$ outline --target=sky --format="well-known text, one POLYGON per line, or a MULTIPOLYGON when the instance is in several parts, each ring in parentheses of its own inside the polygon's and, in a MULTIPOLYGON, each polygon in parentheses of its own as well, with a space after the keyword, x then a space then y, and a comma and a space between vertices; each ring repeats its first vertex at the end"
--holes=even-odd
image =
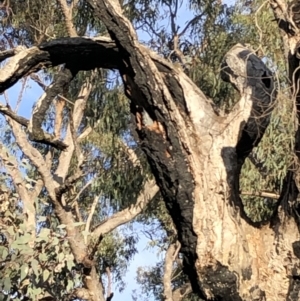
MULTIPOLYGON (((134 226, 133 230, 139 235, 140 239, 137 246, 139 253, 135 255, 134 259, 128 264, 128 270, 125 277, 126 287, 124 291, 120 293, 115 288, 114 284, 112 284, 112 289, 114 293, 113 301, 128 300, 132 300, 132 294, 135 289, 139 294, 140 289, 135 280, 137 268, 139 267, 155 265, 157 261, 163 260, 163 253, 159 253, 157 248, 148 249, 148 244, 149 240, 144 235, 140 224, 136 223, 134 226)), ((25 117, 29 118, 34 104, 42 92, 41 88, 37 84, 32 81, 26 81, 26 89, 24 89, 23 97, 18 110, 19 114, 25 117)), ((177 23, 183 28, 184 26, 192 17, 191 13, 186 8, 186 1, 184 0, 181 8, 178 13, 177 23)), ((18 101, 18 97, 19 93, 22 88, 22 82, 20 81, 7 91, 11 106, 14 108, 18 101)), ((138 31, 139 39, 143 41, 148 39, 148 37, 143 31, 138 31)), ((0 95, 0 103, 4 104, 5 100, 4 95, 0 95)), ((224 2, 227 4, 233 4, 235 0, 229 0, 224 2)), ((150 298, 149 301, 153 301, 150 298)))

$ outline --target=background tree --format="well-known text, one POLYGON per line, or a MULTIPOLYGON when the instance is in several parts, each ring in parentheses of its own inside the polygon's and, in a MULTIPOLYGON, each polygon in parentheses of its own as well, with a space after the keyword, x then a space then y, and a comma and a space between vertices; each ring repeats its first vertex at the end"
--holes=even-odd
MULTIPOLYGON (((145 155, 173 222, 162 223, 165 215, 155 214, 164 229, 173 229, 164 242, 166 257, 162 266, 157 269, 164 285, 155 292, 157 296, 169 300, 181 300, 191 291, 203 300, 296 300, 299 292, 298 277, 299 260, 298 197, 298 123, 297 118, 298 84, 298 3, 287 4, 283 1, 239 1, 233 9, 217 1, 189 1, 187 8, 177 1, 148 2, 68 1, 57 1, 27 1, 1 2, 2 32, 0 60, 4 62, 0 74, 0 89, 3 93, 20 79, 30 76, 44 91, 29 119, 22 118, 8 103, 0 105, 7 129, 4 133, 1 157, 4 171, 2 218, 2 291, 4 295, 40 299, 44 298, 102 300, 106 297, 100 277, 106 273, 109 285, 112 268, 121 271, 122 255, 127 259, 134 253, 134 238, 121 243, 117 234, 108 234, 119 225, 132 220, 158 192, 140 149, 145 155), (184 26, 177 24, 180 9, 188 9, 193 16, 184 26), (135 30, 146 30, 149 36, 146 47, 138 41, 135 30), (172 277, 182 269, 186 277, 172 277), (160 26, 163 19, 168 19, 170 26, 160 26), (103 69, 117 69, 120 76, 103 69), (128 102, 120 85, 121 79, 128 102)), ((108 287, 107 298, 112 298, 108 287)))

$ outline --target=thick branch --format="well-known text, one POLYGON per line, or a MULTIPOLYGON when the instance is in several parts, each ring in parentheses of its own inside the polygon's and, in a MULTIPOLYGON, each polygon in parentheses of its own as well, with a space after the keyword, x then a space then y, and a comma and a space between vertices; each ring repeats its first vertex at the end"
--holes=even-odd
MULTIPOLYGON (((114 42, 107 38, 102 37, 93 39, 87 38, 63 38, 51 41, 43 44, 38 47, 34 47, 18 52, 10 58, 8 62, 0 71, 0 93, 2 93, 17 82, 21 78, 24 76, 37 71, 45 67, 56 66, 62 64, 66 64, 70 69, 74 68, 78 70, 91 70, 97 68, 106 68, 111 69, 122 68, 123 64, 117 48, 114 42)), ((6 54, 0 51, 0 57, 6 54)))
POLYGON ((41 153, 31 145, 27 139, 26 135, 19 125, 15 121, 8 119, 9 124, 14 128, 14 133, 17 143, 25 155, 30 159, 32 163, 37 169, 42 177, 44 183, 50 198, 55 208, 55 212, 61 223, 66 225, 68 240, 73 254, 77 263, 81 263, 91 271, 85 278, 85 283, 86 287, 89 291, 91 301, 104 301, 104 298, 102 285, 99 281, 99 276, 97 273, 92 261, 87 257, 88 251, 82 235, 79 228, 76 227, 74 218, 70 210, 65 210, 57 196, 56 190, 59 186, 57 182, 53 180, 52 175, 41 153))

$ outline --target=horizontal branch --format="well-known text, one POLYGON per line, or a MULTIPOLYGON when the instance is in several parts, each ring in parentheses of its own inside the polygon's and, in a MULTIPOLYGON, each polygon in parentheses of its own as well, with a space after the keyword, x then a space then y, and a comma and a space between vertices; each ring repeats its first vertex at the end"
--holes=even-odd
MULTIPOLYGON (((110 39, 106 37, 98 37, 94 38, 82 37, 75 37, 71 38, 67 37, 54 40, 44 43, 37 47, 36 46, 26 49, 17 47, 13 50, 0 52, 0 57, 10 58, 7 64, 2 67, 0 71, 0 94, 13 85, 24 76, 38 71, 46 67, 51 67, 66 64, 70 69, 74 68, 78 70, 92 70, 96 68, 115 69, 120 70, 124 68, 122 57, 115 43, 110 39)), ((163 60, 159 55, 149 50, 141 45, 144 51, 148 51, 152 59, 160 71, 167 72, 172 69, 172 65, 163 60)))
POLYGON ((119 69, 122 67, 122 63, 121 58, 115 43, 109 39, 104 37, 92 39, 81 37, 82 38, 76 37, 72 38, 62 38, 45 43, 37 47, 33 47, 19 51, 11 52, 9 56, 4 52, 0 52, 0 57, 11 57, 6 65, 3 66, 0 71, 0 94, 16 83, 21 77, 40 70, 46 67, 56 66, 62 64, 66 64, 70 69, 74 68, 78 70, 91 70, 96 68, 119 69))
POLYGON ((260 191, 262 192, 242 192, 240 193, 241 195, 257 197, 261 197, 273 199, 279 199, 280 195, 275 193, 260 191))

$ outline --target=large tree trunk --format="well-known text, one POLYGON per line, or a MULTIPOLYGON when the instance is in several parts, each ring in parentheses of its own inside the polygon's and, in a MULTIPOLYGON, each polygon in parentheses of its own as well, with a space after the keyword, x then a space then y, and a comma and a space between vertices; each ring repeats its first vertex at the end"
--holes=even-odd
POLYGON ((241 94, 240 100, 231 113, 226 116, 218 116, 214 111, 211 103, 183 72, 176 70, 139 45, 135 34, 129 22, 122 15, 116 4, 89 0, 95 11, 105 24, 116 43, 124 60, 124 67, 121 71, 127 95, 131 100, 131 110, 135 118, 142 147, 147 156, 167 206, 177 228, 184 258, 185 272, 188 274, 194 290, 203 298, 211 300, 298 300, 299 286, 292 285, 298 279, 299 253, 299 233, 296 221, 280 205, 271 222, 265 225, 252 223, 245 215, 239 195, 239 176, 241 167, 246 157, 260 140, 269 121, 273 101, 276 95, 271 73, 255 55, 240 44, 230 50, 223 63, 223 78, 231 82, 241 94), (161 61, 159 69, 152 61, 161 61))

